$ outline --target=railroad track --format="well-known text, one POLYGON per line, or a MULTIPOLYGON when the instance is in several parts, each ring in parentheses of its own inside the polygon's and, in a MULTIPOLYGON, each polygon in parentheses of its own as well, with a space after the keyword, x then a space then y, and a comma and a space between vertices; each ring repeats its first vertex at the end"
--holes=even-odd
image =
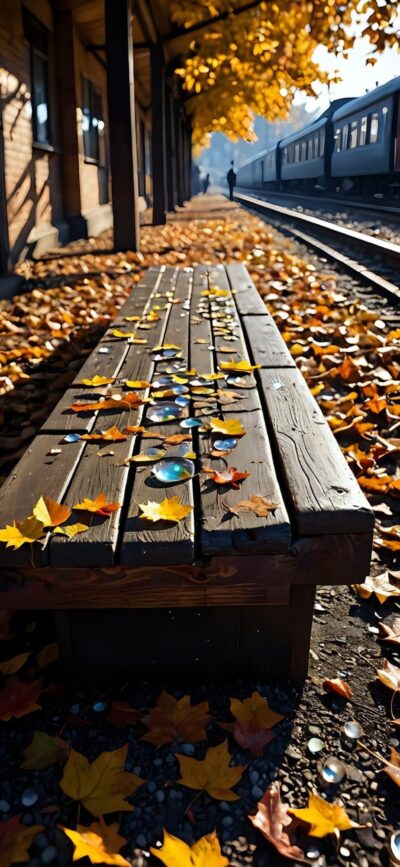
MULTIPOLYGON (((385 204, 380 204, 375 201, 361 201, 348 199, 344 199, 334 196, 327 196, 316 194, 298 192, 294 193, 283 191, 272 190, 267 193, 269 197, 276 199, 286 200, 295 200, 297 204, 301 206, 307 203, 317 206, 334 208, 337 207, 350 209, 355 211, 360 210, 364 210, 371 214, 386 215, 399 219, 399 228, 400 226, 400 199, 397 206, 385 204)), ((254 194, 253 190, 242 187, 241 192, 250 195, 254 194)))
POLYGON ((341 266, 360 280, 370 286, 381 295, 385 295, 393 304, 398 306, 400 299, 399 277, 400 271, 400 245, 365 234, 309 214, 300 213, 296 210, 267 201, 248 194, 237 192, 234 197, 239 204, 264 216, 281 231, 294 237, 341 266))

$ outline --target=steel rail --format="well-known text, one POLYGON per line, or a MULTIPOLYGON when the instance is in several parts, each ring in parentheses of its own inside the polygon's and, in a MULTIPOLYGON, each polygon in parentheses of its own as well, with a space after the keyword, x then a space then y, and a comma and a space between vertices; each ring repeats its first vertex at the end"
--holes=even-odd
POLYGON ((400 265, 400 246, 344 227, 340 227, 333 223, 274 204, 245 194, 235 193, 234 198, 239 204, 261 213, 265 217, 279 221, 277 227, 285 232, 293 235, 300 241, 312 247, 320 253, 332 260, 339 263, 359 279, 390 299, 398 306, 400 299, 400 288, 390 281, 371 270, 370 265, 357 260, 321 241, 321 235, 328 236, 332 240, 341 242, 345 245, 352 245, 367 248, 370 254, 378 256, 382 259, 396 264, 397 269, 400 265), (296 223, 298 228, 289 224, 296 223), (309 235, 307 230, 314 233, 309 235))
MULTIPOLYGON (((272 190, 265 190, 265 195, 273 197, 295 199, 301 205, 302 202, 309 202, 315 204, 338 206, 344 207, 355 210, 368 210, 369 213, 386 214, 400 218, 400 199, 398 207, 383 205, 373 202, 369 202, 347 199, 340 199, 335 197, 321 196, 319 194, 303 193, 299 191, 297 193, 291 192, 272 190)), ((247 194, 251 195, 253 192, 250 188, 242 187, 238 189, 238 194, 247 194)), ((269 199, 261 199, 264 201, 269 201, 269 199)))

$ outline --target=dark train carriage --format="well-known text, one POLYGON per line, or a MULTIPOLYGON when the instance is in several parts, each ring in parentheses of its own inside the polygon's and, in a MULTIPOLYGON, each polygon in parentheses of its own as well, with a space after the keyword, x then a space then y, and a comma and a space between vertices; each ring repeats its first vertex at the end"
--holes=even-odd
POLYGON ((281 156, 281 179, 284 184, 292 181, 297 183, 302 180, 307 182, 325 178, 327 171, 327 164, 326 155, 330 149, 331 127, 329 119, 324 116, 309 126, 287 137, 278 144, 281 156))
POLYGON ((278 171, 277 158, 279 157, 278 148, 274 147, 261 153, 257 156, 247 161, 238 169, 237 176, 237 185, 244 188, 254 188, 254 189, 266 187, 271 185, 274 186, 279 176, 278 171))
POLYGON ((334 146, 331 162, 331 178, 349 179, 361 189, 377 187, 376 179, 379 175, 379 185, 382 190, 387 186, 397 186, 400 182, 400 76, 372 91, 351 101, 337 110, 332 117, 334 133, 334 146))

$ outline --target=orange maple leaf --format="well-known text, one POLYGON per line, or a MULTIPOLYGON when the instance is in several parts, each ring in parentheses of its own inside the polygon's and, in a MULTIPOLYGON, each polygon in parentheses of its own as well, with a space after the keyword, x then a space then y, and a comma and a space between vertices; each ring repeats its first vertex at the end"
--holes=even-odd
POLYGON ((220 472, 211 468, 203 467, 202 471, 210 475, 213 482, 218 485, 229 485, 238 490, 241 484, 238 484, 251 475, 250 473, 238 471, 236 467, 231 467, 224 471, 220 472))
POLYGON ((178 700, 163 690, 155 706, 143 721, 149 730, 141 739, 160 746, 173 742, 174 740, 195 742, 206 739, 205 727, 211 719, 208 702, 201 702, 193 706, 187 694, 178 700))
POLYGON ((121 504, 117 502, 109 503, 105 494, 101 493, 94 499, 85 498, 82 502, 73 506, 73 509, 79 510, 83 510, 106 516, 107 516, 121 508, 121 504))

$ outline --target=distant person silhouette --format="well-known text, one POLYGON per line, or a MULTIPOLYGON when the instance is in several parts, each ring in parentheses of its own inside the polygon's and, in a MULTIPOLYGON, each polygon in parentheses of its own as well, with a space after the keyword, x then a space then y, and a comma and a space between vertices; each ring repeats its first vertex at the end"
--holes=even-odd
POLYGON ((209 186, 210 184, 210 174, 208 173, 205 178, 203 182, 203 194, 206 194, 209 186))
POLYGON ((233 199, 233 194, 235 183, 236 185, 237 176, 233 168, 234 162, 232 159, 231 163, 231 167, 228 172, 226 176, 229 188, 230 198, 231 202, 233 199))

